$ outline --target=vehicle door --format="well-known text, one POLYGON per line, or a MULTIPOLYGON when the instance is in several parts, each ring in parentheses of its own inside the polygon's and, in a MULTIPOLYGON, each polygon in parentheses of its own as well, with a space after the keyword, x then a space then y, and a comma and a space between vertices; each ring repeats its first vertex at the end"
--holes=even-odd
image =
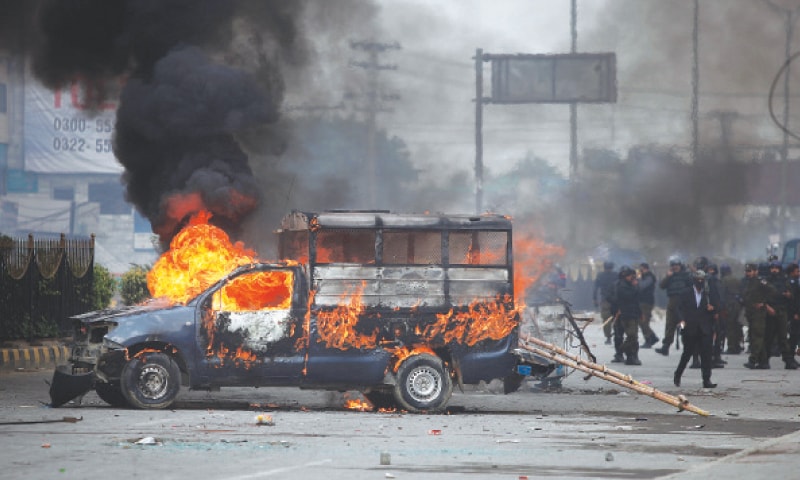
POLYGON ((300 272, 292 268, 262 267, 233 275, 210 289, 198 305, 198 348, 199 362, 210 383, 216 385, 289 385, 300 380, 304 364, 304 328, 305 309, 297 292, 300 288, 300 272))

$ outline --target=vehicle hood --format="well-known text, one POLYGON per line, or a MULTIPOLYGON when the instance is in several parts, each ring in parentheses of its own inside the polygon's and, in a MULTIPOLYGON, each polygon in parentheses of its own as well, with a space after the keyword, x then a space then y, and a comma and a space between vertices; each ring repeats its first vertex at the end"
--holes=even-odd
POLYGON ((106 339, 124 347, 143 342, 161 342, 180 345, 185 348, 189 348, 194 337, 194 319, 195 305, 170 304, 163 302, 152 302, 146 304, 91 312, 71 317, 85 324, 110 324, 106 339))
POLYGON ((75 315, 69 318, 85 323, 92 323, 104 321, 116 321, 122 318, 134 317, 160 310, 166 310, 173 307, 166 304, 153 302, 146 304, 106 309, 88 312, 83 314, 75 315))

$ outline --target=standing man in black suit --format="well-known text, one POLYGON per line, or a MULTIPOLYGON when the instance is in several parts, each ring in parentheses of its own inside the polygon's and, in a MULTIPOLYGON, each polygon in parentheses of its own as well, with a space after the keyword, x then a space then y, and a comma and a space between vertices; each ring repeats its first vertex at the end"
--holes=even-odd
POLYGON ((674 385, 680 386, 681 377, 692 355, 696 351, 700 353, 701 371, 704 388, 714 388, 718 385, 711 382, 713 341, 714 325, 716 315, 719 309, 720 301, 716 292, 706 288, 706 275, 704 271, 698 270, 692 273, 692 288, 684 291, 681 296, 678 310, 679 314, 679 324, 684 344, 684 349, 674 375, 674 385))

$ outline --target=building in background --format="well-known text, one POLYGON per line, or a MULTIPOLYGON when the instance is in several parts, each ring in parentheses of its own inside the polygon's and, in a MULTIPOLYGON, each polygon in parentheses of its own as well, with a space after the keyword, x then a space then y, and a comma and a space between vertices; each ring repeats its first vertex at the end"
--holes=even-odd
POLYGON ((37 236, 66 235, 96 236, 96 262, 106 267, 114 274, 121 274, 133 264, 151 264, 157 257, 149 222, 140 216, 125 199, 120 176, 123 169, 114 157, 111 146, 116 107, 116 102, 101 103, 90 110, 93 92, 77 85, 58 91, 51 91, 40 84, 30 73, 23 57, 0 51, 0 233, 14 237, 33 235, 37 236))

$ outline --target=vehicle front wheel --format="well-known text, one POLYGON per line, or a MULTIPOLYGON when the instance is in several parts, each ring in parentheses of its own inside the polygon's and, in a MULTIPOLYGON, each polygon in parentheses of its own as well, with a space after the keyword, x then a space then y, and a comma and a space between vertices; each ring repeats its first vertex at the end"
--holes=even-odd
POLYGON ((397 381, 394 392, 395 399, 401 407, 412 412, 428 411, 432 412, 443 410, 449 400, 452 393, 452 380, 441 359, 433 355, 427 354, 421 354, 409 357, 400 365, 397 375, 397 381))
POLYGON ((163 409, 169 407, 174 401, 180 389, 180 370, 177 364, 169 355, 158 352, 147 352, 139 355, 128 362, 123 369, 121 377, 122 394, 131 406, 142 409, 163 409))
POLYGON ((114 407, 124 407, 128 406, 128 402, 122 392, 121 386, 117 383, 116 384, 101 382, 97 382, 95 385, 95 390, 98 396, 105 402, 114 407))

